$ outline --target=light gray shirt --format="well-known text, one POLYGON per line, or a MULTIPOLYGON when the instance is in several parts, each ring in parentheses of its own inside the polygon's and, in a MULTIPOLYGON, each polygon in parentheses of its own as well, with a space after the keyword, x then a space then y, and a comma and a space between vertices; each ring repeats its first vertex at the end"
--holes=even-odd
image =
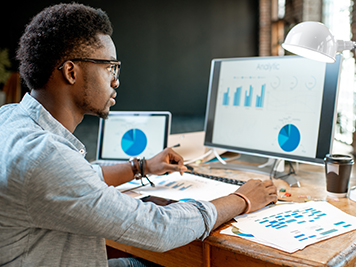
POLYGON ((188 243, 196 239, 204 239, 210 232, 216 220, 216 210, 213 204, 203 201, 196 202, 176 203, 163 207, 150 203, 145 203, 121 193, 115 187, 105 185, 100 169, 89 164, 85 158, 85 147, 79 140, 56 120, 30 95, 26 94, 20 103, 0 107, 0 256, 0 266, 107 266, 105 238, 133 246, 156 251, 165 251, 188 243))

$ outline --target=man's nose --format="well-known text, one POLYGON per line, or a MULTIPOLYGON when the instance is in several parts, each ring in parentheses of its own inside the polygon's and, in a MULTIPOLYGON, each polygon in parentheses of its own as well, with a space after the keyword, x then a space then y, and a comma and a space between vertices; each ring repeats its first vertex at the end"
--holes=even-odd
POLYGON ((111 87, 115 89, 118 88, 120 84, 119 79, 114 79, 112 82, 111 86, 113 86, 111 87))

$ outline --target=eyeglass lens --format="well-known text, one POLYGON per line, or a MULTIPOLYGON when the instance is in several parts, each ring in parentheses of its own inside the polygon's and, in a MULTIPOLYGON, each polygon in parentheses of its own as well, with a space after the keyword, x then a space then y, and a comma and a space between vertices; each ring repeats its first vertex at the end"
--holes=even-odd
POLYGON ((115 64, 113 65, 112 65, 110 69, 111 69, 111 72, 114 77, 115 80, 117 80, 119 75, 119 69, 120 71, 119 65, 115 64))

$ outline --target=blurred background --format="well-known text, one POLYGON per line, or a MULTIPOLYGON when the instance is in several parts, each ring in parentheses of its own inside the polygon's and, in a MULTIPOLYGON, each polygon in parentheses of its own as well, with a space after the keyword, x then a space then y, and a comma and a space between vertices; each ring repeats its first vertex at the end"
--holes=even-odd
MULTIPOLYGON (((116 46, 118 59, 122 61, 122 66, 116 104, 111 110, 130 111, 170 111, 172 115, 171 133, 180 133, 198 131, 203 131, 211 60, 217 58, 265 56, 284 56, 286 52, 280 46, 289 30, 299 22, 311 20, 323 22, 331 31, 336 39, 351 40, 356 31, 356 8, 352 0, 177 0, 173 1, 153 0, 120 0, 116 1, 102 0, 87 0, 78 2, 105 10, 110 17, 114 30, 113 39, 116 46)), ((23 95, 28 89, 21 81, 17 73, 18 63, 15 58, 18 41, 30 19, 47 6, 67 1, 42 0, 30 1, 4 1, 0 19, 1 27, 0 50, 0 104, 19 102, 23 95)), ((350 146, 353 142, 355 110, 354 91, 355 64, 353 52, 345 51, 339 98, 337 130, 334 138, 350 146)), ((87 147, 89 161, 95 158, 95 149, 98 127, 98 118, 87 115, 74 133, 87 147)))

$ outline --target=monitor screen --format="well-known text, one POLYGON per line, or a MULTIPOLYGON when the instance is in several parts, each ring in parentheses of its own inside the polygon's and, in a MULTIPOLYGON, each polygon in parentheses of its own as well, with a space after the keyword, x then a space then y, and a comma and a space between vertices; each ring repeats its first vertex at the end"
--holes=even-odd
POLYGON ((171 112, 166 112, 152 111, 147 112, 141 111, 110 111, 109 115, 107 119, 100 119, 97 152, 97 160, 105 160, 126 161, 133 157, 142 157, 151 158, 167 147, 168 137, 170 130, 171 112))
POLYGON ((315 61, 297 56, 285 56, 283 57, 263 57, 216 59, 212 60, 209 87, 205 126, 205 138, 204 145, 208 147, 225 149, 231 151, 273 158, 279 158, 292 161, 322 164, 324 158, 332 149, 334 126, 335 126, 341 57, 339 55, 335 63, 326 63, 315 61))

